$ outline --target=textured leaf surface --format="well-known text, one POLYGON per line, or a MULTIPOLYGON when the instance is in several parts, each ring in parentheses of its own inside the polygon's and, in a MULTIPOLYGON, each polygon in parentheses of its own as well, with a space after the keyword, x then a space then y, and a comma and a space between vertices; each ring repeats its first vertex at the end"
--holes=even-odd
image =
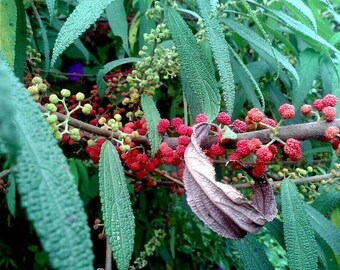
POLYGON ((187 197, 187 201, 193 212, 211 229, 220 235, 227 238, 234 239, 242 238, 247 232, 254 233, 258 232, 266 222, 273 220, 277 213, 275 200, 271 186, 267 183, 255 183, 253 190, 253 202, 248 201, 240 192, 231 186, 215 181, 215 172, 213 166, 200 147, 201 141, 207 137, 210 127, 207 123, 202 123, 194 126, 190 144, 188 145, 184 155, 186 165, 183 176, 187 197))
POLYGON ((224 36, 223 31, 216 17, 211 17, 209 12, 210 6, 208 1, 204 0, 199 0, 198 2, 202 16, 204 21, 205 27, 210 45, 212 49, 214 57, 219 73, 223 91, 222 96, 224 100, 225 106, 226 111, 232 116, 233 111, 235 96, 235 91, 234 78, 232 70, 227 42, 224 36))
POLYGON ((53 50, 51 65, 53 66, 58 56, 71 44, 93 23, 98 19, 104 10, 113 0, 103 0, 99 1, 87 0, 82 0, 76 7, 75 9, 67 19, 65 23, 58 34, 53 50))
POLYGON ((124 64, 136 62, 140 61, 140 58, 123 58, 125 59, 120 59, 112 61, 104 65, 103 68, 100 69, 97 75, 97 84, 99 96, 102 97, 100 98, 104 97, 105 91, 107 86, 105 81, 103 77, 110 71, 115 68, 119 66, 124 64))
POLYGON ((55 0, 46 0, 46 4, 49 12, 50 20, 51 21, 54 16, 55 4, 55 0))
POLYGON ((161 118, 155 103, 152 97, 143 94, 141 98, 141 104, 147 123, 147 135, 150 142, 151 148, 151 156, 155 155, 162 140, 162 136, 158 133, 157 126, 161 118))
POLYGON ((248 235, 243 239, 232 242, 239 252, 241 260, 243 264, 244 269, 251 270, 266 270, 273 269, 269 261, 264 248, 264 245, 259 243, 253 235, 248 235))
POLYGON ((312 12, 308 6, 301 0, 286 0, 284 1, 287 6, 294 14, 295 15, 303 17, 309 24, 314 31, 317 32, 317 26, 316 21, 312 12))
POLYGON ((200 113, 205 113, 208 117, 209 121, 212 121, 216 116, 220 108, 220 97, 214 72, 210 67, 209 63, 200 46, 198 45, 194 36, 190 29, 178 12, 171 8, 167 8, 165 11, 165 20, 170 29, 174 43, 178 51, 181 68, 181 74, 184 76, 190 87, 184 88, 184 93, 188 102, 191 112, 194 116, 200 113), (190 89, 190 92, 186 92, 185 89, 190 89))
POLYGON ((317 258, 316 243, 313 232, 308 220, 308 217, 304 209, 304 205, 299 196, 299 193, 294 183, 287 179, 282 181, 281 190, 281 196, 283 220, 284 235, 287 252, 287 256, 290 269, 294 270, 317 269, 317 258))
POLYGON ((28 219, 32 221, 43 248, 48 254, 52 267, 56 269, 93 269, 93 262, 92 245, 86 216, 65 157, 51 133, 50 129, 38 108, 37 104, 33 102, 27 91, 14 76, 11 70, 4 63, 0 63, 0 74, 3 90, 1 95, 6 91, 11 94, 8 101, 16 106, 14 117, 21 144, 21 150, 12 169, 15 175, 17 186, 21 199, 21 204, 26 210, 28 219), (8 82, 11 87, 3 87, 4 82, 8 82))
POLYGON ((327 214, 335 205, 340 199, 340 193, 333 185, 329 186, 329 190, 328 192, 324 192, 322 188, 319 188, 318 193, 319 191, 320 195, 313 203, 312 206, 317 209, 317 210, 323 214, 327 214))
POLYGON ((119 270, 128 270, 129 264, 133 250, 134 242, 135 228, 134 217, 131 205, 129 193, 127 188, 127 184, 123 169, 118 153, 112 144, 108 141, 103 144, 101 151, 99 167, 100 198, 102 205, 103 218, 106 233, 113 252, 113 255, 119 270))
POLYGON ((299 77, 295 69, 283 55, 277 50, 273 48, 275 55, 273 55, 271 46, 268 42, 258 35, 255 32, 239 23, 236 22, 230 19, 225 19, 225 18, 221 20, 235 32, 243 38, 248 41, 251 46, 257 51, 265 54, 272 59, 276 67, 276 61, 278 61, 284 68, 288 70, 291 75, 293 76, 297 83, 299 83, 299 77))
POLYGON ((115 0, 106 8, 106 12, 111 30, 113 31, 114 35, 120 37, 122 40, 122 46, 127 54, 129 54, 128 33, 128 24, 126 18, 126 14, 123 0, 115 0))
POLYGON ((15 54, 15 50, 14 50, 16 42, 16 33, 17 13, 16 2, 12 0, 13 1, 0 1, 0 30, 1 28, 0 35, 0 50, 6 59, 10 67, 14 69, 15 54))
POLYGON ((310 223, 313 228, 325 241, 331 248, 339 254, 340 254, 340 230, 334 226, 331 222, 318 211, 314 208, 311 206, 307 204, 305 204, 305 208, 307 213, 308 214, 310 223))
POLYGON ((22 0, 16 0, 17 6, 17 19, 16 36, 15 53, 14 72, 17 78, 23 78, 23 74, 26 66, 26 48, 27 42, 26 38, 27 34, 26 21, 26 15, 24 5, 22 0))
POLYGON ((11 184, 8 188, 8 190, 6 194, 6 200, 8 209, 11 214, 11 215, 15 216, 16 214, 16 185, 15 178, 13 174, 10 174, 8 178, 8 179, 11 184))

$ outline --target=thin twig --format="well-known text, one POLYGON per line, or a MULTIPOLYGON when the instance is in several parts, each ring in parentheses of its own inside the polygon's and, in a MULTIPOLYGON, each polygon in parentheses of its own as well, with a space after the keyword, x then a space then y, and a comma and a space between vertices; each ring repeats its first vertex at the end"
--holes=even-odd
POLYGON ((175 183, 181 187, 185 187, 184 186, 183 182, 178 179, 175 178, 169 175, 163 171, 156 169, 155 172, 160 175, 160 176, 165 178, 175 183))
POLYGON ((9 175, 12 171, 10 170, 12 169, 6 169, 0 172, 0 179, 2 179, 9 175))
POLYGON ((105 265, 105 270, 112 270, 112 251, 111 247, 107 238, 106 239, 106 248, 105 265))

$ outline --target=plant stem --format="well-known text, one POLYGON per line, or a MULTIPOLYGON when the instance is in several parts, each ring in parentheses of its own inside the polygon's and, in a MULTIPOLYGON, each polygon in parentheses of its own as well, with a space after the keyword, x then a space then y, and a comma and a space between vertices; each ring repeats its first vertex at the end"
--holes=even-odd
POLYGON ((111 247, 107 238, 106 239, 106 248, 105 265, 105 270, 112 270, 112 251, 111 247))

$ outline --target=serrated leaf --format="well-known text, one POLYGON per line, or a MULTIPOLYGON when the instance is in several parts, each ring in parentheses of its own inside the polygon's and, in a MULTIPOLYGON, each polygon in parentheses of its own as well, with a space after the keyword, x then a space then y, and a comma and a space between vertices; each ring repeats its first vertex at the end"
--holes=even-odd
POLYGON ((224 130, 222 137, 222 139, 230 139, 234 140, 237 139, 237 134, 230 129, 229 127, 225 127, 224 130))
POLYGON ((50 18, 50 23, 51 21, 54 16, 55 4, 55 0, 46 0, 46 4, 48 9, 50 18))
POLYGON ((120 37, 122 40, 122 46, 127 54, 129 55, 130 53, 129 49, 128 36, 128 24, 126 18, 126 14, 123 0, 115 0, 109 5, 107 7, 105 11, 107 16, 110 27, 114 34, 116 36, 120 37))
POLYGON ((102 146, 100 155, 99 170, 99 179, 100 197, 102 208, 105 231, 113 252, 113 256, 116 262, 117 268, 120 270, 126 270, 128 269, 133 250, 134 242, 135 228, 134 217, 132 209, 126 180, 121 162, 118 154, 111 142, 107 141, 102 146))
POLYGON ((232 115, 234 106, 235 96, 235 89, 234 78, 232 70, 231 65, 228 47, 229 47, 226 40, 222 29, 216 17, 211 17, 209 12, 210 8, 209 2, 205 0, 199 0, 198 2, 199 6, 203 19, 209 42, 213 52, 214 58, 219 72, 223 93, 222 91, 222 96, 224 100, 226 110, 228 114, 232 115))
POLYGON ((269 261, 265 251, 265 246, 257 241, 255 236, 249 235, 242 239, 233 242, 234 245, 239 252, 240 256, 244 269, 251 270, 260 270, 258 269, 264 270, 273 269, 269 261))
POLYGON ((215 77, 214 70, 211 69, 208 61, 202 50, 198 44, 192 32, 181 16, 179 15, 177 11, 172 8, 165 8, 165 20, 171 32, 173 40, 178 51, 180 64, 181 72, 190 86, 190 88, 185 88, 182 90, 190 89, 191 93, 184 92, 190 109, 193 116, 195 116, 200 113, 205 113, 210 121, 214 120, 220 108, 220 97, 217 84, 215 77))
POLYGON ((144 115, 146 119, 147 125, 147 136, 150 142, 151 150, 151 156, 155 155, 162 140, 162 136, 158 133, 157 126, 161 118, 155 103, 152 97, 144 94, 142 94, 141 100, 141 104, 144 115))
POLYGON ((140 58, 123 58, 125 59, 120 59, 112 61, 104 65, 99 71, 97 75, 97 85, 98 89, 99 97, 102 98, 104 97, 105 91, 107 86, 105 81, 103 77, 110 71, 115 68, 119 66, 124 64, 137 62, 141 60, 140 58))
POLYGON ((293 85, 292 94, 292 102, 295 107, 298 108, 303 104, 305 99, 307 95, 311 89, 316 76, 317 76, 319 69, 319 60, 320 54, 316 52, 312 49, 307 49, 301 53, 300 52, 299 59, 299 63, 297 69, 298 74, 300 79, 300 83, 298 85, 296 84, 293 85))
POLYGON ((184 185, 186 190, 188 204, 196 215, 212 230, 223 237, 233 239, 238 239, 243 237, 248 233, 256 233, 269 221, 273 220, 277 214, 276 203, 271 186, 267 182, 255 183, 253 189, 253 201, 248 200, 237 190, 230 185, 224 184, 215 181, 215 170, 209 159, 204 153, 199 144, 207 137, 210 127, 207 123, 201 123, 193 126, 193 133, 191 137, 191 142, 187 147, 184 155, 185 165, 183 176, 184 185))
POLYGON ((321 194, 317 198, 312 204, 313 207, 323 214, 328 214, 331 210, 336 204, 340 199, 340 192, 332 185, 330 185, 327 192, 324 191, 322 186, 317 191, 321 194))
POLYGON ((318 211, 316 209, 309 205, 305 203, 305 208, 309 218, 310 223, 313 228, 325 241, 333 250, 339 254, 340 254, 340 230, 334 226, 331 222, 318 211))
POLYGON ((315 248, 316 244, 313 232, 308 220, 308 217, 304 209, 303 201, 300 199, 298 190, 294 183, 290 180, 284 179, 281 185, 281 193, 282 211, 283 219, 284 237, 287 250, 287 256, 290 269, 295 270, 305 270, 307 269, 312 270, 317 269, 317 252, 315 248))
POLYGON ((269 63, 275 69, 277 61, 292 75, 298 85, 299 83, 299 77, 295 69, 283 55, 277 50, 273 48, 275 55, 273 55, 270 44, 265 40, 253 31, 247 27, 230 19, 223 18, 221 21, 231 28, 235 32, 248 42, 259 54, 260 52, 262 57, 267 56, 264 60, 268 62, 268 58, 270 59, 269 63))
POLYGON ((292 12, 295 15, 301 17, 306 21, 308 22, 308 23, 315 32, 317 32, 317 26, 316 21, 312 12, 308 6, 301 0, 285 0, 284 3, 292 12))
POLYGON ((14 70, 15 55, 16 50, 12 49, 16 47, 16 33, 17 17, 17 13, 16 2, 12 0, 13 1, 0 1, 0 27, 1 31, 0 32, 0 50, 6 59, 10 67, 14 70))
POLYGON ((70 45, 92 24, 98 19, 104 10, 113 0, 103 0, 99 1, 87 0, 82 0, 67 19, 65 23, 58 34, 53 50, 51 64, 52 68, 58 56, 70 45))
POLYGON ((26 90, 20 83, 8 66, 0 62, 1 96, 6 92, 11 94, 7 102, 15 106, 14 115, 17 130, 16 133, 20 136, 21 150, 16 159, 16 163, 12 168, 16 180, 18 192, 21 198, 21 205, 26 211, 28 219, 32 221, 43 248, 48 253, 51 266, 55 269, 93 269, 93 260, 92 245, 86 216, 65 157, 51 133, 50 129, 38 107, 26 90))

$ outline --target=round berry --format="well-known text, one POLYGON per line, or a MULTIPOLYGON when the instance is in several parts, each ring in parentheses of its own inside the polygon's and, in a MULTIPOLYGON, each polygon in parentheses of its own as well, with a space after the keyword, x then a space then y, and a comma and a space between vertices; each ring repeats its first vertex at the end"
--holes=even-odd
POLYGON ((171 126, 176 129, 178 127, 183 124, 183 120, 181 118, 177 117, 176 117, 172 119, 171 122, 171 126))
POLYGON ((83 101, 85 99, 85 95, 83 93, 79 92, 76 94, 76 100, 79 101, 83 101))
POLYGON ((318 111, 322 111, 322 110, 325 106, 322 99, 316 99, 313 103, 313 107, 318 111))
POLYGON ((203 122, 207 122, 208 120, 208 119, 207 115, 203 114, 198 114, 195 118, 195 124, 201 123, 203 122))
POLYGON ((230 116, 226 113, 224 112, 220 112, 217 116, 217 118, 216 118, 219 123, 225 125, 229 125, 231 121, 231 120, 230 116))
POLYGON ((322 102, 325 107, 329 106, 334 107, 335 107, 338 101, 336 96, 331 94, 327 94, 324 98, 323 96, 322 102))
POLYGON ((225 154, 225 148, 218 144, 214 144, 210 147, 209 152, 210 156, 214 157, 215 156, 221 156, 225 154))
POLYGON ((293 118, 295 115, 295 107, 292 105, 285 103, 279 107, 278 111, 282 119, 285 120, 293 118))
POLYGON ((286 143, 283 149, 284 149, 284 151, 292 161, 297 161, 301 159, 302 157, 301 143, 297 140, 292 138, 289 138, 286 142, 286 143))
POLYGON ((70 90, 66 89, 62 89, 61 92, 60 92, 63 97, 67 97, 66 98, 71 96, 71 94, 70 90))
POLYGON ((264 129, 269 128, 267 126, 269 126, 274 128, 275 126, 276 128, 276 123, 274 119, 270 118, 263 118, 261 121, 261 123, 266 124, 264 125, 261 125, 261 128, 264 129), (267 125, 266 127, 265 125, 266 125, 267 125))
POLYGON ((326 122, 330 122, 333 121, 336 117, 336 109, 334 107, 328 106, 322 109, 323 116, 323 118, 326 122))
POLYGON ((182 135, 178 137, 178 144, 180 145, 187 146, 190 142, 191 141, 190 137, 183 135, 182 135))
POLYGON ((247 131, 247 124, 244 122, 240 120, 236 119, 232 124, 233 127, 233 131, 237 133, 243 133, 247 131))
POLYGON ((57 95, 53 94, 51 94, 49 98, 49 101, 54 104, 57 104, 59 101, 59 99, 57 95))
POLYGON ((334 139, 338 134, 339 133, 339 129, 335 126, 330 126, 332 127, 328 127, 325 132, 325 138, 328 140, 334 139))
POLYGON ((248 146, 248 140, 243 139, 238 141, 237 140, 236 147, 236 151, 235 149, 236 153, 237 153, 242 157, 248 156, 251 152, 248 146))
POLYGON ((305 117, 309 117, 311 114, 312 110, 312 106, 308 104, 305 104, 301 106, 300 110, 301 112, 305 117))
POLYGON ((160 119, 160 120, 157 126, 157 129, 160 134, 163 134, 167 132, 167 130, 170 126, 170 121, 167 119, 160 119))
POLYGON ((250 121, 250 123, 255 122, 255 123, 258 122, 262 121, 262 120, 264 117, 263 113, 257 108, 253 108, 247 112, 248 121, 250 121))
POLYGON ((268 147, 264 146, 258 149, 257 150, 255 154, 257 159, 256 158, 256 162, 267 164, 268 163, 272 160, 274 156, 273 154, 268 147))

